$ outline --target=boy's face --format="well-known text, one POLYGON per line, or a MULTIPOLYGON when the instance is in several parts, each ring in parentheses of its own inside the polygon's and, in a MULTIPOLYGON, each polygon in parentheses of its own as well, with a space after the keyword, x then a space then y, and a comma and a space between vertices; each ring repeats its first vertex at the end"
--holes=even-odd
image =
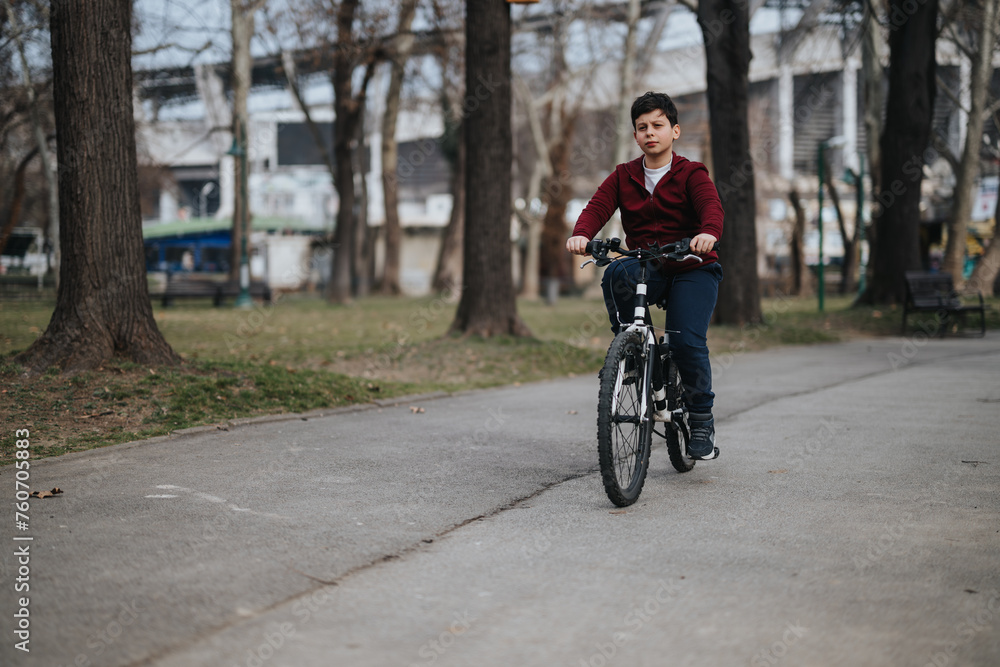
POLYGON ((636 119, 634 137, 638 145, 646 156, 657 163, 662 160, 665 164, 672 156, 672 143, 681 136, 679 124, 671 125, 669 120, 662 110, 655 110, 641 115, 636 119))

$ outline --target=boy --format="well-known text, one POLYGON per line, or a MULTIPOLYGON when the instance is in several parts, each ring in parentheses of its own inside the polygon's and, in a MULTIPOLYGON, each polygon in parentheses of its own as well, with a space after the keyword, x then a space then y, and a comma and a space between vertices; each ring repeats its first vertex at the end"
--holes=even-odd
MULTIPOLYGON (((690 258, 687 262, 661 262, 648 282, 648 303, 653 304, 665 297, 669 300, 666 327, 670 333, 670 345, 686 391, 691 421, 690 456, 704 460, 716 457, 711 372, 706 337, 708 325, 715 307, 722 271, 714 245, 722 236, 724 213, 716 189, 705 166, 673 153, 673 142, 680 137, 676 108, 668 94, 649 92, 636 99, 631 109, 634 137, 644 156, 617 166, 614 172, 604 181, 581 214, 565 247, 573 254, 586 255, 586 245, 619 208, 628 248, 657 246, 691 237, 691 252, 700 256, 702 263, 690 258)), ((613 263, 604 274, 602 287, 614 334, 629 325, 632 320, 634 291, 639 269, 637 258, 630 258, 613 263)))

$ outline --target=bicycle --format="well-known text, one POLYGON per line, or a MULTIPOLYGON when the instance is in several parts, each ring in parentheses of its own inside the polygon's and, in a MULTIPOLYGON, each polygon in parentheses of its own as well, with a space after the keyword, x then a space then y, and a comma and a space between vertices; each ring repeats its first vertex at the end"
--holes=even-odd
MULTIPOLYGON (((607 240, 594 239, 587 244, 587 252, 594 258, 582 263, 581 268, 592 262, 599 266, 606 266, 625 258, 634 257, 639 260, 640 271, 635 291, 633 323, 618 333, 612 342, 599 375, 600 383, 598 402, 598 451, 603 483, 609 499, 619 507, 629 506, 637 500, 644 485, 654 433, 665 439, 671 464, 680 474, 692 470, 697 461, 688 454, 687 447, 690 437, 689 412, 684 399, 684 390, 678 369, 669 348, 669 331, 657 340, 653 325, 646 322, 648 311, 647 297, 648 263, 658 259, 684 261, 692 258, 703 261, 690 252, 690 238, 656 248, 620 251, 620 239, 612 238, 607 240), (665 424, 663 434, 656 430, 655 423, 665 424), (611 251, 619 254, 614 259, 608 256, 611 251)), ((720 454, 715 447, 714 458, 720 454)))

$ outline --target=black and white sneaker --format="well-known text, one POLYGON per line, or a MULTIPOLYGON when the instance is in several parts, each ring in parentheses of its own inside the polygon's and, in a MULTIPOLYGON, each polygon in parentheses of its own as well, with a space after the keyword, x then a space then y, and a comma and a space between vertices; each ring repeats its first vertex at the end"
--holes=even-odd
POLYGON ((719 457, 719 450, 715 445, 715 438, 714 419, 711 413, 692 413, 689 420, 691 436, 688 443, 688 453, 691 458, 698 460, 711 460, 719 457))

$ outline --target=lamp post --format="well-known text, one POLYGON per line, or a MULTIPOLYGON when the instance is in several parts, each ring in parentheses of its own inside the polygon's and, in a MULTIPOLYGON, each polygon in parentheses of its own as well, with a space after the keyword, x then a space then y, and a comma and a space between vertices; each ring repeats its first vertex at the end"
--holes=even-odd
POLYGON ((819 185, 818 194, 819 211, 818 216, 819 245, 818 252, 818 311, 824 312, 825 284, 824 250, 823 211, 823 196, 825 161, 825 151, 829 148, 843 146, 847 139, 843 136, 836 136, 819 143, 817 160, 819 185))
POLYGON ((240 291, 234 304, 235 308, 251 308, 253 304, 249 291, 250 279, 249 261, 247 249, 247 239, 248 235, 247 224, 247 167, 246 134, 244 123, 238 123, 239 129, 239 135, 234 135, 232 145, 227 153, 240 161, 240 181, 239 185, 240 207, 240 218, 238 222, 241 230, 240 267, 240 291))

